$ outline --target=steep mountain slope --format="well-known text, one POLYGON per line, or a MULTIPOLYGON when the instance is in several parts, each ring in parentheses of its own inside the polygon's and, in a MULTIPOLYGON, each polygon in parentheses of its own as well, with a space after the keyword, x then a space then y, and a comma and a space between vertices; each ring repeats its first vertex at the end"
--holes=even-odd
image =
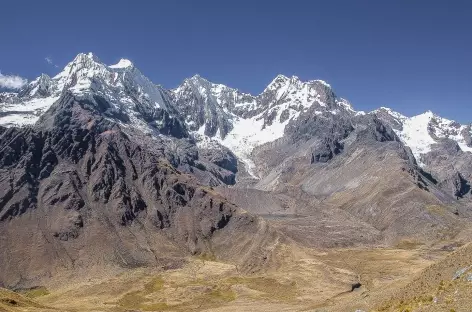
MULTIPOLYGON (((455 215, 454 198, 435 185, 419 170, 409 149, 405 147, 392 130, 384 125, 374 116, 337 117, 315 116, 310 114, 290 124, 286 130, 289 134, 285 137, 268 145, 257 148, 254 155, 256 165, 264 170, 263 177, 255 184, 255 188, 311 199, 312 207, 336 207, 369 224, 382 233, 387 242, 392 243, 408 238, 426 241, 433 239, 443 239, 455 235, 460 228, 461 220, 455 215), (441 207, 439 212, 431 208, 436 206, 441 207)), ((304 213, 309 215, 310 209, 304 208, 304 213)))
MULTIPOLYGON (((235 162, 233 154, 229 150, 208 151, 200 157, 187 128, 173 102, 170 92, 152 83, 128 60, 122 60, 116 65, 107 66, 92 54, 80 54, 57 75, 52 78, 43 75, 30 83, 17 94, 0 94, 0 125, 8 126, 27 126, 35 123, 60 97, 65 92, 89 101, 97 102, 96 108, 103 117, 120 125, 124 131, 140 143, 152 145, 156 139, 166 146, 163 150, 169 161, 177 168, 182 171, 196 174, 203 183, 211 185, 217 185, 222 183, 233 184, 235 180, 236 167, 230 166, 222 167, 218 165, 229 161, 235 162)), ((43 125, 49 121, 43 120, 43 125)))
MULTIPOLYGON (((363 111, 355 112, 346 100, 337 98, 330 86, 321 80, 302 82, 296 77, 289 78, 279 74, 260 95, 253 96, 225 86, 212 83, 198 76, 185 80, 183 84, 173 91, 179 110, 185 112, 186 122, 201 146, 227 146, 243 162, 253 177, 260 178, 253 162, 252 153, 255 148, 286 136, 286 126, 308 112, 315 116, 324 115, 334 119, 337 114, 349 118, 365 115, 363 111)), ((430 112, 409 118, 387 108, 381 108, 368 114, 378 118, 384 125, 392 128, 402 143, 411 149, 417 163, 428 172, 435 170, 427 167, 423 158, 432 150, 432 146, 449 139, 457 143, 462 152, 472 152, 470 125, 461 125, 456 122, 439 117, 430 112)))
POLYGON ((428 153, 431 149, 432 145, 437 143, 441 139, 448 138, 456 142, 464 152, 472 152, 471 129, 471 125, 462 125, 454 121, 446 119, 436 115, 430 111, 428 111, 422 114, 409 118, 387 108, 383 107, 373 112, 377 116, 388 123, 395 131, 398 135, 412 150, 418 162, 422 162, 421 155, 428 153))
POLYGON ((404 143, 411 148, 414 155, 423 170, 431 174, 438 185, 439 186, 458 199, 465 198, 470 199, 471 168, 470 161, 472 156, 471 125, 462 125, 454 121, 449 120, 436 115, 429 111, 423 114, 409 118, 384 107, 374 112, 378 117, 391 126, 404 143))
POLYGON ((4 100, 2 107, 3 115, 0 119, 0 125, 17 125, 32 124, 37 121, 40 115, 54 103, 65 90, 75 95, 88 96, 97 95, 102 97, 109 105, 103 111, 104 116, 120 119, 124 124, 132 126, 150 134, 155 127, 162 133, 167 133, 179 137, 185 136, 184 130, 171 104, 167 91, 155 85, 145 77, 128 60, 122 60, 117 65, 107 66, 100 62, 97 57, 90 53, 88 54, 80 54, 57 75, 51 79, 46 75, 42 75, 22 89, 16 96, 10 96, 4 100), (164 123, 168 118, 171 122, 164 123))
MULTIPOLYGON (((262 191, 290 197, 300 205, 296 208, 290 208, 289 213, 308 215, 322 215, 332 209, 341 209, 357 222, 358 227, 372 226, 390 244, 406 238, 422 241, 446 239, 455 236, 464 226, 458 215, 469 218, 469 209, 456 201, 457 195, 465 196, 470 192, 464 160, 457 161, 457 165, 463 168, 462 173, 451 174, 449 169, 431 170, 421 162, 422 153, 427 152, 430 146, 424 147, 425 142, 438 143, 448 135, 464 146, 460 156, 453 154, 445 161, 437 153, 429 157, 429 165, 437 162, 436 167, 447 165, 451 160, 469 156, 465 139, 453 130, 455 126, 465 135, 468 128, 442 120, 432 133, 421 117, 409 119, 388 109, 381 109, 367 114, 354 111, 347 101, 336 97, 329 85, 320 81, 301 82, 298 78, 278 76, 260 95, 253 97, 244 105, 241 100, 221 102, 213 84, 199 77, 193 84, 200 83, 201 88, 189 89, 187 95, 192 92, 197 97, 204 93, 206 98, 212 100, 212 107, 225 113, 221 118, 227 122, 225 128, 227 132, 206 132, 205 124, 193 132, 199 146, 217 148, 222 145, 232 150, 245 167, 252 179, 248 181, 241 166, 237 176, 237 187, 251 187, 262 191), (232 110, 235 107, 245 107, 244 112, 232 110)), ((244 208, 256 212, 261 208, 261 196, 232 189, 225 193, 245 194, 244 208)), ((275 207, 270 211, 264 208, 264 213, 281 213, 277 205, 268 198, 264 205, 275 207)), ((338 214, 339 219, 331 218, 337 226, 347 221, 338 214)), ((185 101, 188 110, 197 103, 185 101)), ((308 235, 300 232, 293 235, 298 238, 308 235)), ((351 234, 352 242, 363 241, 351 234)), ((230 197, 239 202, 237 194, 230 197)), ((379 237, 372 233, 366 237, 379 237)), ((324 244, 322 238, 318 243, 324 244)))
POLYGON ((284 129, 290 120, 297 119, 299 115, 313 107, 313 112, 316 114, 345 112, 349 114, 354 113, 349 103, 345 100, 336 97, 329 85, 322 81, 318 80, 303 82, 296 77, 289 78, 279 74, 259 96, 248 95, 222 85, 214 84, 198 76, 185 80, 183 84, 174 90, 175 98, 180 111, 184 112, 188 124, 200 146, 205 147, 222 145, 233 151, 242 162, 251 176, 258 178, 251 157, 252 150, 256 147, 275 140, 284 136, 284 129))
POLYGON ((376 307, 381 311, 396 311, 400 310, 419 311, 469 311, 472 303, 470 294, 472 289, 472 245, 469 243, 453 252, 446 257, 428 267, 424 270, 412 277, 410 282, 399 290, 390 298, 376 307))
POLYGON ((149 147, 138 143, 138 134, 132 140, 122 129, 121 125, 104 117, 104 100, 95 95, 91 98, 81 97, 65 91, 33 128, 0 128, 1 199, 0 212, 0 248, 2 255, 0 259, 0 281, 7 286, 23 287, 33 285, 63 270, 93 270, 117 267, 137 267, 147 265, 176 265, 185 254, 208 254, 240 263, 248 269, 270 259, 270 248, 264 251, 277 237, 265 222, 242 211, 210 188, 199 185, 195 178, 177 171, 165 158, 166 146, 155 141, 149 147))

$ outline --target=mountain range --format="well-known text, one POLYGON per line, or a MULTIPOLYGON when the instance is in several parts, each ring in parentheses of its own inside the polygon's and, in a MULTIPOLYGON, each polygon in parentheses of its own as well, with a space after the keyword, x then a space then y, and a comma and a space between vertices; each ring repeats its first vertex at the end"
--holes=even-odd
POLYGON ((472 151, 471 125, 462 125, 454 121, 443 118, 429 111, 417 116, 407 117, 388 108, 382 107, 371 112, 355 111, 347 100, 337 97, 329 84, 321 80, 303 82, 295 76, 290 78, 279 74, 258 96, 247 94, 221 84, 212 83, 198 75, 186 79, 178 88, 167 90, 147 79, 129 60, 121 59, 117 64, 108 66, 104 64, 92 53, 79 55, 53 78, 43 74, 16 93, 2 93, 0 125, 7 127, 16 126, 21 127, 34 124, 45 111, 66 91, 82 97, 100 95, 112 105, 103 114, 113 117, 124 127, 135 128, 147 133, 152 133, 157 129, 160 134, 169 134, 168 130, 162 129, 152 114, 158 112, 180 125, 172 127, 181 133, 172 133, 174 137, 192 136, 200 146, 215 144, 229 148, 247 168, 251 166, 250 154, 254 148, 283 137, 285 128, 290 122, 294 122, 309 109, 317 116, 342 115, 353 117, 368 115, 374 116, 392 128, 403 144, 411 149, 417 161, 422 167, 426 165, 424 157, 431 151, 433 145, 440 143, 442 139, 449 139, 455 142, 464 153, 472 151))
POLYGON ((238 264, 245 272, 256 272, 277 263, 277 251, 285 244, 294 244, 308 248, 337 248, 367 246, 394 246, 406 240, 428 245, 447 240, 468 239, 471 216, 472 146, 471 127, 441 117, 429 111, 410 118, 384 107, 370 112, 356 111, 348 100, 338 97, 331 86, 322 80, 301 81, 298 77, 278 76, 257 96, 220 84, 213 83, 197 75, 187 79, 175 89, 168 90, 152 82, 128 60, 123 59, 114 65, 106 65, 91 53, 79 55, 53 78, 43 74, 18 91, 0 93, 0 248, 0 284, 10 287, 31 287, 60 272, 158 265, 173 267, 188 254, 205 255, 238 264))

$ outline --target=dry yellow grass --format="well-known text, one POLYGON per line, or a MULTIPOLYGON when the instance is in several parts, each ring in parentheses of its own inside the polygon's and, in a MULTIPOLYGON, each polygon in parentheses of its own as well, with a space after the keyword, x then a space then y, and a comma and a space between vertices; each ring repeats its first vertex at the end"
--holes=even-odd
POLYGON ((392 296, 377 306, 377 311, 433 311, 460 311, 469 312, 472 306, 472 245, 469 244, 462 247, 430 266, 419 274, 413 276, 409 283, 403 287, 398 289, 392 296))
POLYGON ((16 292, 11 291, 6 289, 0 288, 0 312, 29 311, 53 311, 53 309, 45 305, 39 303, 34 300, 16 292))
MULTIPOLYGON (((119 312, 134 311, 207 311, 215 312, 238 311, 352 311, 358 310, 369 311, 376 307, 381 311, 412 311, 432 304, 438 295, 433 292, 421 295, 411 300, 395 301, 389 300, 396 291, 406 286, 413 276, 434 261, 425 260, 425 256, 433 257, 422 249, 416 249, 414 244, 406 244, 405 249, 332 249, 323 251, 284 245, 277 252, 277 263, 266 271, 250 275, 241 274, 234 265, 210 260, 208 256, 190 258, 188 264, 181 268, 165 271, 149 268, 132 269, 110 277, 93 279, 72 285, 67 283, 34 289, 23 295, 8 292, 31 304, 36 304, 36 311, 49 311, 47 307, 51 306, 60 311, 115 311, 119 312), (352 285, 358 282, 363 285, 352 292, 352 285)), ((435 290, 444 294, 444 302, 455 300, 452 295, 455 287, 466 287, 458 281, 451 286, 444 282, 435 290)), ((0 304, 0 311, 30 311, 11 306, 4 308, 0 304)), ((460 310, 451 304, 452 309, 460 310)))
POLYGON ((49 292, 46 287, 42 286, 38 287, 36 287, 26 290, 20 292, 29 298, 35 298, 44 296, 49 294, 49 292))

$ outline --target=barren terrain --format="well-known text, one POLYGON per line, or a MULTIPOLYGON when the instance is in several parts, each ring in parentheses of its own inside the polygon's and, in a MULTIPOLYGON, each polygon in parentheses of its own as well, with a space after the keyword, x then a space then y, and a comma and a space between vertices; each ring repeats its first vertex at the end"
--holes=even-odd
POLYGON ((426 250, 421 247, 406 243, 397 249, 377 248, 317 249, 301 248, 296 246, 280 245, 273 266, 264 271, 250 274, 241 272, 237 266, 205 257, 188 257, 182 267, 172 269, 158 268, 141 268, 97 274, 93 278, 74 276, 74 283, 70 283, 70 276, 55 276, 46 284, 33 289, 19 290, 15 293, 4 290, 0 293, 0 311, 202 311, 398 311, 446 311, 445 307, 459 311, 466 311, 457 306, 458 302, 463 305, 470 302, 468 295, 472 289, 472 284, 463 277, 454 279, 454 274, 463 267, 467 270, 461 273, 466 277, 471 268, 465 265, 470 262, 469 246, 448 256, 449 252, 444 248, 426 250), (460 256, 462 261, 450 261, 460 256), (420 282, 423 290, 416 290, 420 282))

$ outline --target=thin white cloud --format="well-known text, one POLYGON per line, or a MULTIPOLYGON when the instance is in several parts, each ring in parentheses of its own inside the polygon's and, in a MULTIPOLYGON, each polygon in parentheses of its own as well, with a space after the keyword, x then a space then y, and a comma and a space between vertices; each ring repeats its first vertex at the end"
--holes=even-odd
POLYGON ((54 63, 51 57, 45 57, 45 61, 49 64, 55 67, 56 68, 58 68, 58 65, 54 64, 54 63))
POLYGON ((0 71, 0 88, 13 89, 19 89, 29 82, 26 79, 16 75, 3 75, 0 71))

